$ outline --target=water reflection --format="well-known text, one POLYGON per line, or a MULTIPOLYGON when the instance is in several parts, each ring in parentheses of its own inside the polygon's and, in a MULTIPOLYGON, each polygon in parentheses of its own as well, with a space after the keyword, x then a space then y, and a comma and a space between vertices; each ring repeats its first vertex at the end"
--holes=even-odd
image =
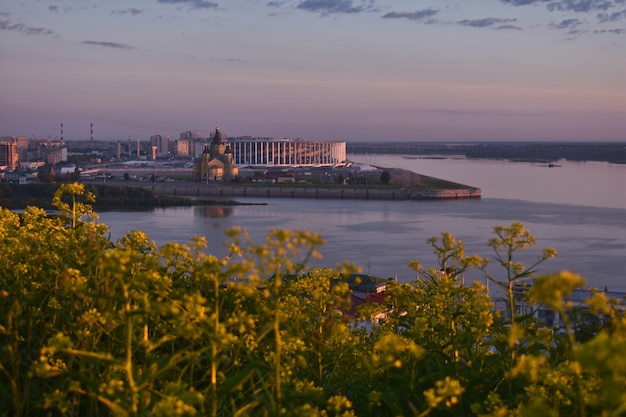
POLYGON ((234 208, 229 206, 197 206, 195 210, 195 215, 198 216, 208 218, 225 218, 230 216, 234 214, 234 208))

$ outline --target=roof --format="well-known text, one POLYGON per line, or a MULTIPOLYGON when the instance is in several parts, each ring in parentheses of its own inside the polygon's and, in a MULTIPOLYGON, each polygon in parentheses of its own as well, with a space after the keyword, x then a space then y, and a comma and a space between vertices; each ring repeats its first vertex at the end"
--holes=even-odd
POLYGON ((376 293, 368 294, 364 299, 365 301, 373 303, 381 304, 385 304, 386 300, 389 296, 390 295, 385 292, 380 292, 376 293))

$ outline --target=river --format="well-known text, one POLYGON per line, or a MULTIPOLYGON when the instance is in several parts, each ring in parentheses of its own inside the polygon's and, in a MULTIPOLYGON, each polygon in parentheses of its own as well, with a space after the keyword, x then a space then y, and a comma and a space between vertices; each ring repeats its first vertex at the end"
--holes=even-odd
MULTIPOLYGON (((350 160, 373 165, 400 168, 481 188, 483 198, 478 200, 416 201, 371 201, 238 198, 239 202, 268 203, 263 205, 158 208, 148 212, 100 212, 101 222, 109 225, 112 239, 117 239, 129 230, 142 230, 160 245, 169 241, 187 243, 192 235, 207 236, 210 252, 220 256, 224 253, 225 230, 235 226, 244 226, 253 239, 259 242, 274 228, 308 230, 321 234, 327 243, 320 249, 324 259, 310 264, 332 266, 347 259, 360 266, 363 272, 382 277, 397 276, 399 281, 408 282, 416 276, 406 265, 412 260, 420 260, 424 266, 435 266, 436 258, 426 239, 447 230, 464 243, 466 252, 491 258, 492 252, 486 244, 494 225, 507 225, 520 220, 536 238, 536 247, 523 252, 519 259, 528 264, 532 263, 545 247, 557 249, 558 257, 539 266, 539 273, 549 273, 566 269, 577 272, 587 279, 589 286, 626 292, 626 166, 600 162, 580 163, 559 161, 554 168, 541 164, 487 160, 469 160, 461 158, 423 159, 398 155, 351 155, 350 160)), ((492 260, 489 269, 492 274, 503 276, 492 260)), ((481 273, 474 272, 467 275, 468 280, 481 279, 481 273)))

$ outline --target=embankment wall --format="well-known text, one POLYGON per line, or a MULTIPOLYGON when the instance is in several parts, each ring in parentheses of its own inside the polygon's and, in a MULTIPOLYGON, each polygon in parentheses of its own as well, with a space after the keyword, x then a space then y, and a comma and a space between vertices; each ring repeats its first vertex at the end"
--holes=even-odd
POLYGON ((240 185, 235 186, 197 183, 158 183, 151 186, 155 193, 171 195, 197 197, 246 197, 279 198, 340 199, 363 200, 424 200, 447 199, 472 199, 481 198, 481 192, 480 188, 456 189, 428 190, 410 190, 367 188, 318 188, 267 186, 256 186, 248 187, 240 185))

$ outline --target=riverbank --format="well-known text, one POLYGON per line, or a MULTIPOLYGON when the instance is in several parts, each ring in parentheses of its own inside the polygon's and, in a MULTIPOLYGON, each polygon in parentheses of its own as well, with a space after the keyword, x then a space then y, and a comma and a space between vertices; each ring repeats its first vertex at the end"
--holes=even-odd
MULTIPOLYGON (((95 199, 91 204, 96 211, 117 210, 137 210, 142 211, 160 207, 207 205, 238 205, 238 202, 220 199, 220 201, 206 200, 208 201, 167 193, 156 193, 148 187, 126 182, 115 182, 108 184, 86 184, 86 190, 94 195, 95 199)), ((57 208, 52 203, 53 197, 60 184, 43 183, 27 184, 2 183, 0 187, 0 206, 12 210, 22 210, 29 206, 38 207, 47 210, 54 210, 57 208)))
MULTIPOLYGON (((266 180, 259 182, 196 182, 183 180, 169 181, 121 180, 122 175, 113 175, 103 183, 92 181, 86 181, 87 190, 95 195, 96 199, 93 205, 96 210, 125 209, 145 209, 151 207, 184 206, 195 205, 240 204, 235 201, 225 199, 239 197, 356 200, 428 200, 477 199, 481 198, 481 189, 419 174, 412 171, 396 168, 375 167, 373 172, 360 173, 357 180, 352 183, 341 183, 339 179, 344 173, 347 177, 352 173, 341 171, 328 173, 328 169, 324 169, 324 174, 316 177, 292 174, 294 182, 272 183, 266 180), (381 177, 383 172, 388 174, 388 182, 382 182, 381 177)), ((0 206, 12 209, 22 209, 29 205, 50 209, 53 195, 59 185, 58 183, 41 183, 27 184, 5 183, 0 185, 0 206)), ((124 177, 131 177, 126 171, 124 177)), ((132 177, 142 178, 136 174, 132 177)))
MULTIPOLYGON (((194 182, 159 182, 151 186, 155 194, 174 196, 187 196, 211 198, 236 197, 324 199, 369 200, 432 200, 455 199, 476 199, 481 198, 481 189, 415 173, 413 171, 397 168, 373 167, 377 169, 373 173, 360 175, 364 183, 350 184, 339 184, 333 181, 329 183, 294 182, 282 183, 264 183, 254 182, 244 183, 194 182), (379 180, 382 172, 387 172, 389 176, 389 183, 384 183, 379 180)), ((308 178, 305 176, 299 177, 296 171, 294 179, 308 178)))
POLYGON ((476 199, 481 198, 481 189, 473 187, 449 189, 414 189, 390 188, 348 187, 344 188, 338 187, 329 188, 319 187, 311 187, 285 186, 279 184, 262 186, 252 185, 238 185, 195 183, 186 183, 167 182, 154 184, 149 187, 157 194, 175 196, 220 198, 225 197, 291 198, 312 199, 338 199, 361 200, 429 200, 452 199, 476 199))

